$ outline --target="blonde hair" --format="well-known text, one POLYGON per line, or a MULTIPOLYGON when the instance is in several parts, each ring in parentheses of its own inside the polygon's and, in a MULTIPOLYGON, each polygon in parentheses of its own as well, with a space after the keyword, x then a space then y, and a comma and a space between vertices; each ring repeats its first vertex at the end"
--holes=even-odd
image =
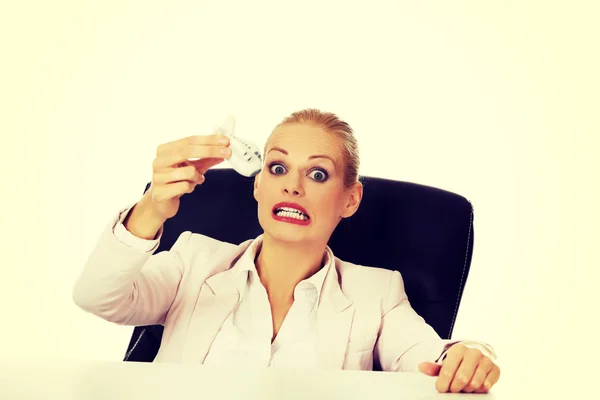
MULTIPOLYGON (((341 144, 342 156, 344 164, 344 183, 345 187, 349 187, 358 181, 359 177, 358 172, 360 164, 358 145, 353 130, 348 123, 338 118, 335 114, 310 108, 297 111, 286 117, 275 127, 274 131, 282 125, 291 124, 311 124, 316 127, 320 128, 334 135, 340 140, 341 144)), ((270 135, 265 145, 265 154, 271 139, 270 135)))

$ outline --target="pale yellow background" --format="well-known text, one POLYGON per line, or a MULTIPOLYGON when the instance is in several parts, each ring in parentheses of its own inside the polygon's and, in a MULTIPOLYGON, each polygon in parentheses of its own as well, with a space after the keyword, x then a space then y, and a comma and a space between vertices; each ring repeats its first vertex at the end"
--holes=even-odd
POLYGON ((238 133, 262 145, 273 126, 288 113, 306 106, 335 112, 354 127, 362 149, 362 174, 423 183, 460 193, 472 201, 475 209, 475 244, 471 273, 455 329, 455 337, 489 341, 497 349, 504 373, 497 394, 542 387, 555 390, 560 387, 585 392, 596 385, 597 323, 598 238, 598 110, 599 106, 598 13, 593 2, 504 2, 298 1, 70 1, 4 2, 0 10, 1 69, 2 251, 0 255, 0 359, 29 358, 122 359, 132 328, 115 326, 84 313, 72 304, 71 288, 100 232, 118 209, 137 200, 150 177, 153 155, 158 144, 192 134, 207 134, 228 112, 237 115, 238 133))

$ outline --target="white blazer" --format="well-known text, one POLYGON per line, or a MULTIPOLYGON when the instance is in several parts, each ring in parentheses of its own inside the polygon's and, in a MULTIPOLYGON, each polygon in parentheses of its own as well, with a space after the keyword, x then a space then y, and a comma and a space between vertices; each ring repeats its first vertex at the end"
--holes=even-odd
MULTIPOLYGON (((128 325, 164 324, 163 338, 155 362, 203 363, 213 340, 222 325, 239 301, 239 293, 230 269, 253 241, 248 240, 239 245, 222 242, 206 236, 189 232, 182 233, 170 250, 154 254, 155 248, 149 252, 142 252, 124 244, 116 238, 113 229, 126 213, 120 213, 101 235, 73 289, 73 298, 76 304, 83 309, 113 323, 128 325)), ((357 265, 343 261, 334 256, 334 262, 325 277, 317 311, 317 345, 318 365, 322 368, 371 370, 376 359, 384 371, 418 371, 418 365, 425 361, 436 362, 448 346, 456 342, 441 339, 430 325, 412 309, 406 294, 400 272, 357 265)))

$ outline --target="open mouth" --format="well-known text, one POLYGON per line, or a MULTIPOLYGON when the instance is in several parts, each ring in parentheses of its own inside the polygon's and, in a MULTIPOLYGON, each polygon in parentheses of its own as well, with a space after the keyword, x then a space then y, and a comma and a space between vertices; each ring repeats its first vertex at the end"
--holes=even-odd
POLYGON ((282 221, 293 222, 299 223, 305 225, 309 223, 310 217, 305 209, 301 206, 295 203, 282 202, 275 205, 272 210, 274 218, 282 221))
POLYGON ((290 207, 277 207, 279 208, 275 208, 273 212, 275 216, 281 217, 294 218, 302 221, 306 221, 310 219, 308 215, 301 211, 290 207))

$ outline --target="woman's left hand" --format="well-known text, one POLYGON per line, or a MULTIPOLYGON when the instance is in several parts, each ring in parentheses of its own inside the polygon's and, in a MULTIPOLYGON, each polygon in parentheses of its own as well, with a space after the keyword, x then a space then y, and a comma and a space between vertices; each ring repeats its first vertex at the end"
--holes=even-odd
POLYGON ((448 349, 446 356, 441 365, 429 362, 420 363, 419 368, 421 372, 431 376, 438 376, 436 383, 436 388, 438 392, 443 393, 449 391, 453 393, 463 392, 468 393, 487 393, 498 380, 500 376, 500 369, 492 360, 477 349, 469 348, 462 344, 458 343, 448 349))

